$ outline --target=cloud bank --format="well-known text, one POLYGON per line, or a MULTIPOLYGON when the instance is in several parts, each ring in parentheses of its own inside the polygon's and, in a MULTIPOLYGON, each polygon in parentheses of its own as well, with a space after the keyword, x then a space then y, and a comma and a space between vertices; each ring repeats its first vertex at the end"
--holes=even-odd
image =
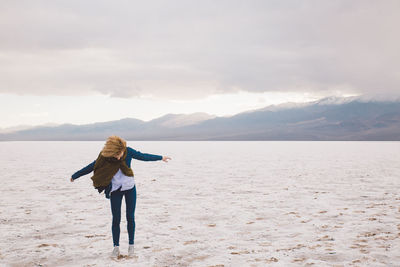
POLYGON ((87 95, 98 93, 124 98, 146 96, 173 99, 196 99, 210 95, 240 91, 257 92, 303 92, 355 94, 398 94, 400 81, 400 37, 398 33, 400 1, 195 1, 89 1, 3 1, 0 13, 0 93, 12 93, 22 95, 87 95))

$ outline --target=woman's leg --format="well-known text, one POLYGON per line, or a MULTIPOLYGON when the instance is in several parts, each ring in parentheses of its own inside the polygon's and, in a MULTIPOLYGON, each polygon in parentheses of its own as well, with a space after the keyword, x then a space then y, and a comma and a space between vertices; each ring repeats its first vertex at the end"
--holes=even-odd
POLYGON ((127 229, 129 237, 129 244, 134 244, 135 228, 135 220, 134 215, 135 211, 137 194, 136 193, 136 186, 135 186, 131 189, 126 191, 125 194, 126 209, 127 229))
POLYGON ((112 192, 110 196, 111 207, 112 215, 112 230, 113 242, 114 246, 119 246, 120 231, 121 211, 121 206, 123 194, 118 190, 113 192, 112 192))

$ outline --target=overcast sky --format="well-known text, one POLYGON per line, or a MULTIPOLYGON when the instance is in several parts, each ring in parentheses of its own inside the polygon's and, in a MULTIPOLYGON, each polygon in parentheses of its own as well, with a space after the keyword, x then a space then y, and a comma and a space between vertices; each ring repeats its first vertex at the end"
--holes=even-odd
POLYGON ((230 115, 246 110, 291 101, 300 102, 314 100, 325 96, 370 95, 400 95, 400 34, 400 1, 333 0, 297 1, 280 0, 274 1, 220 1, 190 0, 172 1, 70 1, 9 1, 1 0, 0 7, 0 127, 27 124, 35 125, 50 122, 79 124, 132 117, 147 120, 169 113, 205 112, 217 115, 230 115))

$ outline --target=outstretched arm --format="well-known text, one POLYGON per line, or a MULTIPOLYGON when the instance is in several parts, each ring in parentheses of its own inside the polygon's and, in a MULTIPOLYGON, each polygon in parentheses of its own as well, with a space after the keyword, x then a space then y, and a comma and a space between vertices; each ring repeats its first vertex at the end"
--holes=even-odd
POLYGON ((128 147, 128 152, 131 153, 132 157, 135 159, 145 161, 156 161, 161 160, 166 161, 171 158, 158 155, 151 154, 145 153, 141 153, 141 152, 131 148, 132 147, 128 147))
POLYGON ((84 175, 88 174, 93 171, 95 163, 96 160, 94 161, 85 167, 78 171, 74 173, 71 177, 71 182, 72 182, 76 179, 84 175))
POLYGON ((167 161, 171 159, 171 158, 167 156, 162 156, 162 160, 165 162, 169 162, 167 161))

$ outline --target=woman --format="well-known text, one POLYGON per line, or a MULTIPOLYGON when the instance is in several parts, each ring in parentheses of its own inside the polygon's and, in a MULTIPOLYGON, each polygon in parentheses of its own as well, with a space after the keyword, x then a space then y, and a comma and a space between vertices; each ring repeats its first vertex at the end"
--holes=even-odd
POLYGON ((118 136, 110 136, 107 140, 102 150, 98 155, 97 159, 82 169, 74 173, 71 178, 71 182, 80 177, 94 171, 94 175, 90 178, 93 180, 93 186, 101 193, 104 189, 106 198, 110 199, 112 215, 112 234, 114 247, 110 257, 117 257, 120 255, 119 246, 121 211, 122 198, 125 196, 126 210, 127 226, 129 241, 128 256, 133 256, 134 246, 135 222, 134 217, 136 202, 136 189, 133 172, 130 166, 132 158, 144 161, 153 161, 162 160, 167 162, 171 157, 142 153, 126 146, 126 141, 118 136))

